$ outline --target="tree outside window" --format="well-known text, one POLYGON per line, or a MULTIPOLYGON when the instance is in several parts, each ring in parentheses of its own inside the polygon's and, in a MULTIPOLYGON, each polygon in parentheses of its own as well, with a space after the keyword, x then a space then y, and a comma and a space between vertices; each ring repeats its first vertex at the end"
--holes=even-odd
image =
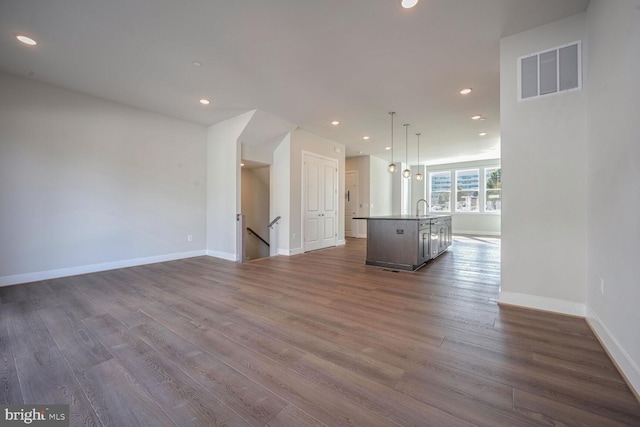
POLYGON ((497 213, 501 212, 501 168, 485 168, 485 212, 493 212, 497 213))

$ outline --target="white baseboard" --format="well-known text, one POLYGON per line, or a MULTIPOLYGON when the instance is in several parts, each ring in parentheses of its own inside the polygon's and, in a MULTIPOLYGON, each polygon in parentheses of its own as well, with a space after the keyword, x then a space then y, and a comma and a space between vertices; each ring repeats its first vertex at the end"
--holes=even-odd
POLYGON ((367 234, 365 233, 359 233, 354 237, 359 238, 367 238, 367 234))
POLYGON ((499 296, 498 303, 502 305, 510 305, 568 315, 581 317, 585 317, 586 313, 586 309, 584 304, 544 297, 510 292, 500 292, 499 296))
POLYGON ((501 232, 489 231, 478 231, 458 230, 452 230, 452 233, 455 234, 475 235, 494 236, 501 236, 501 232))
POLYGON ((278 255, 290 256, 295 255, 301 254, 303 253, 303 249, 301 248, 296 248, 294 249, 288 250, 282 249, 278 249, 278 255))
POLYGON ((347 245, 346 244, 346 239, 340 239, 339 241, 338 239, 337 246, 347 245))
POLYGON ((603 323, 591 308, 587 305, 587 314, 586 318, 587 322, 596 336, 599 340, 636 396, 640 401, 640 369, 620 344, 614 336, 603 323))
POLYGON ((199 250, 148 257, 139 258, 110 262, 59 269, 8 276, 0 277, 0 287, 18 284, 58 278, 77 275, 97 272, 143 265, 201 256, 205 255, 205 250, 199 250))
POLYGON ((209 256, 213 257, 232 261, 236 261, 237 259, 236 255, 235 253, 231 253, 219 251, 210 250, 206 250, 206 255, 209 256))

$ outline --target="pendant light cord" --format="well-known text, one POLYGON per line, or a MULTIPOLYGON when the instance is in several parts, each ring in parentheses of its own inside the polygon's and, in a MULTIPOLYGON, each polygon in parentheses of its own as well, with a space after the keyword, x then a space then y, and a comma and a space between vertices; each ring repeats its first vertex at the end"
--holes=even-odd
POLYGON ((393 112, 388 113, 391 115, 391 151, 392 157, 391 161, 392 165, 394 161, 394 147, 393 128, 393 121, 394 115, 397 113, 393 112))
POLYGON ((408 160, 408 130, 409 124, 405 124, 404 127, 405 125, 405 149, 406 159, 405 157, 406 163, 406 168, 409 169, 408 160))

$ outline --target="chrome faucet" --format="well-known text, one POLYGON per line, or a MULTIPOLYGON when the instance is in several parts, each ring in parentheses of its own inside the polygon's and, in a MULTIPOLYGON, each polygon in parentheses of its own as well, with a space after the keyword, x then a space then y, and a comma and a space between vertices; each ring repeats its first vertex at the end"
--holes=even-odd
POLYGON ((426 205, 427 210, 425 210, 425 216, 429 208, 429 204, 427 200, 423 198, 421 199, 419 199, 416 204, 416 216, 419 216, 419 205, 421 201, 425 203, 426 205))

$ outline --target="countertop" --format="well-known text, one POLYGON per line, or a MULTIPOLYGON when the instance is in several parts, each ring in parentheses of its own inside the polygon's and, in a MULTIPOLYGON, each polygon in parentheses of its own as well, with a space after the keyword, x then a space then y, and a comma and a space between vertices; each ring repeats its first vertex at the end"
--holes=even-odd
POLYGON ((352 219, 361 220, 409 220, 418 221, 428 219, 442 218, 451 217, 451 214, 431 214, 427 215, 422 215, 418 216, 412 215, 398 215, 376 216, 367 216, 355 217, 352 219))

